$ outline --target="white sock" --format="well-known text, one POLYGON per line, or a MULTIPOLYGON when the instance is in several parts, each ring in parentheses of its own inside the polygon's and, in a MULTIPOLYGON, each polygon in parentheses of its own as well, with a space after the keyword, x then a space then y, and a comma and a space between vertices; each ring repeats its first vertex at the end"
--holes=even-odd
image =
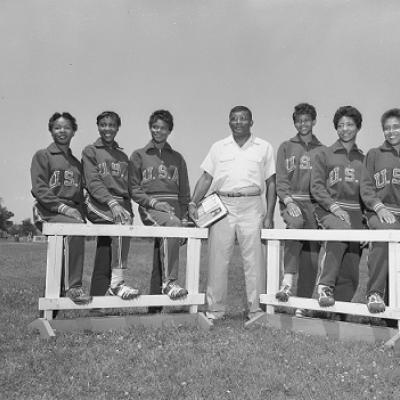
POLYGON ((293 284, 293 277, 294 275, 289 273, 285 273, 284 276, 282 283, 283 286, 287 286, 286 285, 291 287, 293 284))
POLYGON ((118 268, 113 268, 112 270, 111 283, 110 285, 113 289, 124 281, 124 269, 118 268))

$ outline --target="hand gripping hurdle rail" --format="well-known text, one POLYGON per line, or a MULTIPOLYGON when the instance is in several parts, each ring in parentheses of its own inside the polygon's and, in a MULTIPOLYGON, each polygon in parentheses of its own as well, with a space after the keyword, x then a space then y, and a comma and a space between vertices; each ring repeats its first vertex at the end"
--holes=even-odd
POLYGON ((43 225, 43 234, 48 236, 46 280, 45 297, 39 299, 39 310, 44 311, 44 317, 34 321, 28 326, 32 329, 38 329, 42 337, 54 336, 56 332, 82 330, 100 331, 128 327, 132 325, 158 326, 187 324, 196 325, 204 329, 209 329, 210 324, 203 314, 197 312, 198 306, 205 303, 205 293, 199 293, 199 283, 201 239, 208 239, 208 229, 180 227, 159 227, 115 225, 66 224, 48 223, 43 225), (132 300, 123 300, 118 297, 106 296, 94 297, 91 303, 87 305, 77 305, 66 297, 60 297, 62 263, 64 248, 64 240, 65 236, 115 236, 138 237, 170 237, 187 238, 186 287, 189 293, 185 299, 171 300, 167 295, 142 295, 132 300), (127 308, 148 307, 151 306, 163 306, 174 307, 189 306, 189 312, 154 315, 132 315, 121 317, 84 318, 57 320, 53 318, 53 311, 58 310, 89 310, 95 308, 127 308))
POLYGON ((372 342, 379 340, 384 340, 387 346, 392 347, 400 337, 399 329, 376 327, 361 324, 322 320, 311 318, 293 318, 283 314, 275 314, 275 307, 284 307, 331 312, 360 316, 400 320, 400 230, 340 230, 278 229, 262 229, 261 238, 267 241, 267 294, 260 295, 260 302, 267 305, 267 311, 265 315, 249 322, 245 325, 248 327, 257 322, 265 322, 279 328, 285 328, 312 334, 331 336, 342 339, 361 340, 372 342), (281 261, 280 242, 285 240, 318 241, 378 242, 388 242, 389 252, 389 305, 383 313, 371 314, 368 310, 366 304, 345 302, 337 302, 331 307, 320 307, 317 300, 291 296, 288 302, 280 302, 274 297, 280 286, 280 271, 281 261))

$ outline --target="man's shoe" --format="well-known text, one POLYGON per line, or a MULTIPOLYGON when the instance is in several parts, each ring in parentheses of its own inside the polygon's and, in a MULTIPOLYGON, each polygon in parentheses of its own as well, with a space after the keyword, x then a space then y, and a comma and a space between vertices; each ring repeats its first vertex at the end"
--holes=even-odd
POLYGON ((384 312, 385 310, 385 304, 383 299, 379 293, 376 292, 372 293, 368 296, 367 306, 370 313, 377 313, 384 312))
POLYGON ((276 293, 275 298, 280 301, 283 302, 287 302, 290 296, 292 296, 291 287, 292 286, 286 285, 282 285, 279 291, 276 293))
POLYGON ((92 297, 89 295, 85 294, 82 288, 83 287, 73 287, 66 291, 66 296, 71 299, 74 303, 80 305, 84 305, 89 303, 92 301, 92 297))
POLYGON ((139 289, 133 288, 127 285, 123 282, 120 283, 120 284, 115 287, 110 286, 107 292, 107 294, 113 296, 117 296, 124 300, 130 300, 139 296, 141 294, 140 293, 139 289))
POLYGON ((318 291, 318 302, 321 307, 329 307, 334 305, 335 304, 335 300, 334 298, 332 289, 328 286, 322 286, 322 284, 318 291))
POLYGON ((185 288, 181 287, 175 280, 171 280, 164 282, 162 285, 162 293, 166 295, 168 295, 169 298, 173 300, 181 298, 187 296, 188 292, 185 288))

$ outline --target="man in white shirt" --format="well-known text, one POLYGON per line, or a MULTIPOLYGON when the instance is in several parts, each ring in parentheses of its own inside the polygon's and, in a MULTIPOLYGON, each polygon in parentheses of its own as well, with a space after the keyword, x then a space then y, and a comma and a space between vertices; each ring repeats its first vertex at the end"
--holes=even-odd
POLYGON ((259 295, 264 291, 265 279, 265 262, 260 235, 261 228, 273 228, 273 217, 276 200, 275 181, 275 164, 273 147, 267 142, 254 136, 251 132, 253 122, 251 110, 243 106, 236 106, 229 113, 229 125, 233 134, 228 137, 213 144, 201 166, 204 171, 196 185, 192 200, 189 204, 189 214, 192 219, 197 219, 197 205, 209 190, 217 193, 228 210, 228 215, 210 227, 208 246, 209 265, 206 297, 208 306, 207 317, 212 320, 224 317, 226 306, 228 269, 236 238, 240 247, 244 268, 248 306, 248 318, 253 318, 260 312, 259 295))

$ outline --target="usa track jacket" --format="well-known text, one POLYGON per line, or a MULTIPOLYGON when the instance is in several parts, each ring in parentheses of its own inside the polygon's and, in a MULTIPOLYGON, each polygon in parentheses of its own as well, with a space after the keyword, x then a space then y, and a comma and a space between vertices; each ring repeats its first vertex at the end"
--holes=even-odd
POLYGON ((49 211, 56 213, 62 213, 66 206, 70 206, 80 209, 83 203, 82 167, 80 162, 73 156, 70 149, 66 152, 60 150, 54 142, 45 149, 38 150, 33 157, 31 165, 31 170, 32 194, 39 204, 49 211))
POLYGON ((280 202, 286 205, 290 202, 295 201, 310 200, 310 190, 311 162, 312 154, 323 145, 313 134, 311 141, 307 144, 302 140, 299 134, 297 135, 281 144, 278 150, 277 157, 276 180, 277 192, 280 202))
POLYGON ((115 141, 111 147, 106 147, 100 137, 92 145, 88 145, 82 152, 82 159, 85 181, 85 185, 89 194, 94 200, 103 205, 107 205, 110 207, 118 202, 114 197, 129 199, 128 182, 128 167, 129 161, 128 157, 115 141))
POLYGON ((178 201, 181 208, 182 215, 186 215, 190 196, 190 190, 186 163, 181 154, 172 149, 172 148, 167 142, 162 149, 157 149, 151 140, 146 146, 133 152, 130 158, 129 183, 129 187, 132 199, 144 208, 149 208, 154 207, 155 202, 159 199, 166 201, 169 199, 178 201))
POLYGON ((361 201, 360 194, 360 185, 361 173, 363 166, 364 154, 355 144, 348 154, 346 150, 338 140, 332 146, 322 148, 316 152, 312 162, 311 180, 310 187, 312 197, 318 204, 316 208, 317 215, 321 216, 333 211, 340 207, 347 210, 359 210, 361 201))
POLYGON ((396 214, 400 215, 400 161, 399 154, 395 148, 385 141, 380 147, 371 149, 367 154, 364 161, 364 166, 361 178, 361 186, 360 190, 362 199, 367 209, 377 212, 381 208, 385 207, 396 214))

